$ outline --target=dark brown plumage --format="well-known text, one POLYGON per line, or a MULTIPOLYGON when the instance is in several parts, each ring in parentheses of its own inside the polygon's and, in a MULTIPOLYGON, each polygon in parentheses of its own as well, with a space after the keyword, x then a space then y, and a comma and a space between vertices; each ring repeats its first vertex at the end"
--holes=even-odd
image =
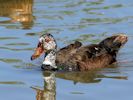
POLYGON ((116 56, 121 46, 123 46, 127 41, 127 36, 122 34, 118 35, 117 35, 109 37, 105 39, 98 44, 93 44, 85 46, 82 46, 82 43, 76 41, 74 44, 71 44, 61 49, 57 52, 57 56, 56 61, 57 66, 61 66, 62 69, 63 67, 63 70, 79 70, 81 71, 88 70, 92 69, 105 67, 109 65, 110 64, 114 63, 116 60, 116 56))

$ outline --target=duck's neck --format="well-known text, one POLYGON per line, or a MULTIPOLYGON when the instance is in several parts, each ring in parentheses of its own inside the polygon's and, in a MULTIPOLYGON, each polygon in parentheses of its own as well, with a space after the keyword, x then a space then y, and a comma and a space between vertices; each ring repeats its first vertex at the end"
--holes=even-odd
POLYGON ((54 50, 50 51, 50 52, 45 54, 43 63, 44 65, 48 65, 54 68, 57 68, 55 61, 56 59, 56 50, 54 50))

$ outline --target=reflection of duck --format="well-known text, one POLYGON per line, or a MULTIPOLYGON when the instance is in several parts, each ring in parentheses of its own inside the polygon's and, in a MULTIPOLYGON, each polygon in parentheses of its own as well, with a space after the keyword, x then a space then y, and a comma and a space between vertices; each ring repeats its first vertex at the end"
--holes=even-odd
POLYGON ((57 100, 55 99, 56 97, 56 84, 55 75, 53 72, 52 74, 46 77, 45 75, 44 80, 45 86, 44 84, 44 89, 42 89, 42 90, 36 87, 32 87, 32 89, 36 90, 37 94, 36 95, 36 100, 57 100))
POLYGON ((127 80, 127 76, 120 76, 122 75, 118 76, 107 76, 103 74, 98 71, 94 70, 93 71, 91 70, 92 71, 78 72, 72 72, 62 73, 58 73, 57 72, 56 77, 64 79, 73 81, 75 83, 79 82, 82 83, 97 83, 101 82, 103 78, 109 78, 114 79, 127 80))
POLYGON ((126 35, 122 34, 115 35, 107 38, 102 41, 98 44, 93 44, 85 46, 82 46, 82 43, 77 41, 76 42, 65 47, 61 49, 56 52, 56 44, 55 40, 51 34, 45 34, 47 35, 42 35, 39 40, 39 42, 36 50, 34 54, 32 55, 31 60, 32 60, 38 57, 43 53, 45 52, 45 57, 42 68, 46 70, 59 70, 57 69, 65 70, 69 70, 73 71, 78 70, 82 71, 84 70, 88 70, 92 69, 105 67, 115 62, 116 60, 116 56, 120 48, 126 43, 128 39, 126 35), (55 66, 57 65, 58 67, 55 66))
MULTIPOLYGON (((37 87, 32 87, 32 89, 36 90, 36 100, 56 100, 56 92, 59 92, 57 91, 56 90, 56 77, 59 78, 67 80, 69 80, 73 81, 76 86, 75 82, 76 84, 77 82, 84 83, 97 83, 102 82, 100 81, 104 78, 118 79, 118 80, 120 79, 127 80, 127 77, 125 76, 107 76, 102 73, 99 73, 99 71, 87 71, 85 72, 70 72, 64 73, 56 72, 58 73, 45 72, 43 73, 44 79, 44 87, 40 89, 40 87, 39 89, 37 85, 37 87)), ((65 86, 64 89, 65 91, 65 86)), ((117 73, 117 70, 116 71, 117 73)))

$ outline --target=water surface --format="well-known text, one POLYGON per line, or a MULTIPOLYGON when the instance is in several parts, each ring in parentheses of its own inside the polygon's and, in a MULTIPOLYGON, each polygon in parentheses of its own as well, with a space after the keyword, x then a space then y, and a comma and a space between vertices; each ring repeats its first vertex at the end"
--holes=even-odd
POLYGON ((45 100, 46 98, 50 100, 89 100, 132 100, 133 98, 133 58, 133 53, 132 49, 133 37, 132 33, 133 31, 133 0, 0 0, 0 100, 45 100), (35 61, 30 61, 30 57, 34 51, 35 46, 37 45, 38 37, 46 32, 49 32, 53 34, 56 39, 58 44, 58 49, 76 40, 78 40, 86 44, 96 43, 100 41, 106 37, 118 33, 126 33, 129 37, 129 41, 120 51, 117 58, 119 62, 110 68, 106 68, 95 71, 82 72, 60 73, 56 73, 55 77, 56 76, 53 90, 48 92, 46 83, 43 78, 50 75, 40 70, 40 66, 44 57, 39 58, 35 61), (47 94, 53 97, 49 99, 45 94, 47 94))

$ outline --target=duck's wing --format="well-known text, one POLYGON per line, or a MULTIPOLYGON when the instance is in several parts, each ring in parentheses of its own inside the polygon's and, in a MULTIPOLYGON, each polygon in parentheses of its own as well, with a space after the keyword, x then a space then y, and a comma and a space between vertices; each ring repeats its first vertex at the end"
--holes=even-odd
POLYGON ((75 41, 75 43, 73 43, 67 46, 62 48, 57 52, 56 59, 56 63, 62 63, 63 64, 68 62, 68 59, 70 59, 72 55, 76 53, 77 49, 81 47, 82 45, 82 43, 78 41, 75 41))
POLYGON ((86 52, 88 55, 88 57, 94 57, 92 58, 97 57, 99 56, 107 53, 106 49, 105 49, 99 45, 97 44, 93 44, 86 47, 88 48, 86 52))
POLYGON ((82 46, 82 43, 78 41, 75 41, 75 42, 64 47, 59 50, 58 52, 64 51, 68 51, 69 52, 73 50, 73 49, 77 49, 82 46))
POLYGON ((78 49, 76 52, 75 56, 80 56, 80 59, 84 58, 89 59, 97 57, 107 53, 106 49, 105 49, 97 44, 93 44, 85 46, 84 46, 78 49))
POLYGON ((74 71, 75 69, 82 70, 88 70, 96 68, 101 68, 106 66, 110 64, 115 61, 113 58, 113 56, 109 54, 108 53, 105 49, 101 47, 97 44, 91 44, 93 45, 84 46, 78 49, 77 48, 76 54, 75 52, 72 56, 71 55, 69 60, 68 58, 68 62, 70 63, 66 64, 71 66, 72 64, 72 67, 71 67, 74 71), (77 66, 76 68, 74 67, 77 66))

